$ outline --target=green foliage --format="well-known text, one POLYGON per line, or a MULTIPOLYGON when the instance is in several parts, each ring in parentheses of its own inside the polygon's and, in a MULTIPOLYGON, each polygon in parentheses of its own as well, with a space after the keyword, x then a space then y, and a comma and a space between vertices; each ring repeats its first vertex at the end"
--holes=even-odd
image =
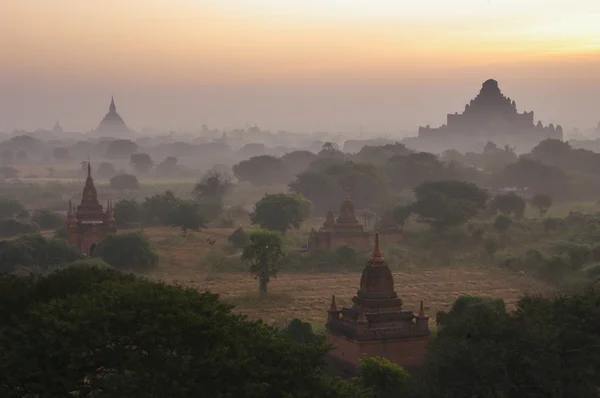
POLYGON ((236 247, 238 248, 242 248, 246 246, 248 242, 249 238, 248 239, 248 234, 241 227, 239 228, 238 228, 232 233, 228 239, 228 241, 236 247))
POLYGON ((414 212, 419 215, 419 221, 429 224, 434 227, 446 227, 459 225, 464 223, 476 216, 478 212, 485 208, 488 197, 488 192, 469 182, 461 181, 435 181, 433 182, 425 182, 414 189, 415 195, 417 200, 413 205, 414 212))
POLYGON ((499 233, 503 234, 509 229, 512 224, 512 219, 506 215, 502 214, 500 214, 495 218, 493 226, 499 233))
POLYGON ((15 200, 6 198, 1 196, 0 201, 0 218, 11 218, 23 210, 23 205, 19 202, 15 200))
POLYGON ((233 186, 231 178, 228 174, 218 172, 214 169, 207 172, 204 176, 195 186, 192 192, 197 201, 201 204, 204 211, 204 218, 207 220, 211 220, 215 218, 223 212, 223 203, 225 195, 229 192, 233 186))
POLYGON ((233 167, 233 174, 241 181, 248 182, 257 185, 273 185, 288 182, 288 174, 282 161, 276 157, 265 155, 255 156, 241 162, 233 167))
POLYGON ((3 317, 0 333, 0 392, 1 396, 42 396, 47 397, 88 396, 141 398, 149 396, 181 398, 200 394, 205 396, 273 398, 284 397, 341 397, 341 385, 323 375, 323 358, 329 348, 324 343, 298 344, 285 337, 278 329, 233 313, 230 307, 220 302, 216 295, 178 286, 170 286, 140 279, 109 270, 93 268, 69 268, 39 280, 28 278, 0 278, 0 315, 8 304, 13 305, 10 317, 3 317))
POLYGON ((282 235, 275 231, 263 231, 250 232, 248 244, 244 248, 241 258, 242 262, 248 264, 250 269, 250 273, 259 279, 259 291, 262 296, 267 293, 267 286, 271 278, 276 276, 280 265, 280 261, 284 256, 282 235))
POLYGON ((39 210, 34 213, 32 217, 32 221, 39 225, 42 230, 55 229, 61 227, 65 222, 64 216, 57 213, 46 210, 39 210))
POLYGON ((36 233, 40 230, 39 226, 35 223, 25 222, 17 220, 18 219, 9 218, 7 219, 0 219, 0 237, 10 237, 19 235, 36 233))
POLYGON ((404 396, 407 391, 410 380, 410 374, 400 366, 382 357, 369 357, 364 354, 359 361, 357 382, 362 388, 371 389, 373 398, 394 398, 404 396))
POLYGON ((290 228, 298 228, 303 220, 302 215, 301 204, 296 197, 290 196, 283 194, 266 194, 260 201, 256 203, 254 212, 250 214, 251 224, 258 224, 262 228, 277 231, 283 234, 290 228))
POLYGON ((149 239, 141 232, 130 232, 132 233, 110 234, 98 243, 93 253, 93 257, 98 257, 102 259, 107 263, 118 269, 127 270, 145 271, 156 266, 158 262, 158 257, 157 250, 149 239))
POLYGON ((301 195, 295 195, 294 198, 299 202, 300 206, 300 214, 301 220, 308 220, 311 216, 313 212, 314 207, 312 202, 301 195))
POLYGON ((53 231, 53 237, 57 239, 67 239, 67 234, 66 227, 62 226, 63 227, 58 228, 53 231))
POLYGON ((188 231, 188 230, 197 231, 205 227, 204 217, 201 213, 200 206, 197 202, 180 200, 174 208, 168 213, 168 224, 173 227, 181 229, 186 236, 188 231))
POLYGON ((600 310, 600 292, 592 290, 588 290, 576 294, 555 296, 551 298, 527 297, 520 300, 514 313, 507 313, 502 308, 480 304, 471 304, 438 332, 437 337, 431 342, 426 365, 413 392, 415 397, 506 397, 519 396, 594 397, 598 395, 600 367, 600 336, 598 332, 600 324, 597 314, 600 310))
POLYGON ((149 225, 169 225, 169 221, 170 214, 177 206, 180 200, 180 199, 175 196, 172 191, 166 191, 162 194, 155 194, 145 198, 142 204, 142 209, 144 222, 149 225))
POLYGON ((117 190, 135 190, 139 189, 139 184, 137 179, 134 175, 126 174, 120 174, 115 176, 110 179, 110 188, 117 190))
POLYGON ((121 199, 115 203, 113 211, 116 225, 121 226, 133 225, 141 221, 142 217, 142 208, 139 202, 134 198, 130 199, 121 199))
POLYGON ((314 333, 311 323, 304 322, 297 318, 293 318, 290 322, 284 332, 295 342, 304 344, 317 342, 322 339, 314 333))
POLYGON ((565 197, 569 190, 569 184, 568 177, 562 169, 556 166, 548 165, 538 161, 521 157, 517 162, 507 166, 494 177, 495 181, 502 186, 514 186, 523 189, 527 188, 535 192, 545 192, 555 197, 565 197))
POLYGON ((525 212, 526 206, 525 200, 521 197, 513 193, 509 193, 505 194, 498 194, 490 201, 489 208, 493 215, 499 213, 506 216, 510 216, 512 215, 519 219, 523 217, 525 212))
POLYGON ((410 205, 397 204, 393 209, 393 214, 394 220, 398 225, 403 226, 413 212, 413 207, 410 205))
POLYGON ((536 195, 531 198, 531 205, 539 211, 540 217, 543 217, 547 212, 552 205, 553 202, 551 197, 547 195, 539 194, 536 195))
POLYGON ((130 156, 130 163, 134 170, 138 173, 148 173, 152 167, 154 163, 149 155, 145 153, 135 153, 130 156))
POLYGON ((63 240, 53 239, 47 239, 39 235, 28 235, 7 241, 0 241, 0 273, 7 273, 12 272, 20 268, 35 268, 46 270, 59 265, 72 262, 82 257, 78 250, 63 240))

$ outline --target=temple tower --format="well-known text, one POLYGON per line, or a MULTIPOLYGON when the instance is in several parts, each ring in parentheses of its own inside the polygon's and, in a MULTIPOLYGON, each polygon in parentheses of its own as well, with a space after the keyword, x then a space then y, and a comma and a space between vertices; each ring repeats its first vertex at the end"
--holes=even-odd
POLYGON ((381 252, 379 238, 379 234, 376 234, 374 248, 370 259, 362 272, 359 290, 352 300, 352 307, 339 310, 335 304, 335 295, 328 313, 327 329, 328 333, 328 342, 334 346, 331 356, 345 365, 356 367, 363 353, 372 356, 382 356, 407 368, 419 367, 424 361, 430 333, 428 322, 429 317, 424 313, 422 301, 420 311, 416 316, 412 311, 404 310, 402 300, 395 291, 393 276, 381 252))
POLYGON ((91 255, 97 243, 110 233, 115 233, 116 229, 113 210, 111 202, 107 202, 107 208, 104 212, 103 206, 98 202, 97 193, 91 174, 91 166, 88 160, 86 183, 83 190, 81 202, 74 213, 71 200, 69 200, 69 206, 66 221, 67 241, 77 247, 84 255, 91 255))

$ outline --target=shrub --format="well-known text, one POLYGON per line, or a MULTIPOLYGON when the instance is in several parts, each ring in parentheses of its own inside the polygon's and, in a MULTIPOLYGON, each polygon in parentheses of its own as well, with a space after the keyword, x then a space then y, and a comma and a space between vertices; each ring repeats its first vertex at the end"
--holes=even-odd
POLYGON ((52 267, 72 262, 82 257, 81 253, 74 247, 62 240, 52 239, 46 239, 40 235, 27 235, 8 241, 0 241, 0 272, 11 272, 21 267, 37 267, 48 270, 52 267))
POLYGON ((138 223, 141 219, 142 215, 142 209, 140 204, 134 199, 121 199, 114 205, 114 216, 116 225, 123 226, 130 225, 138 223))
POLYGON ((121 174, 115 176, 110 179, 110 188, 117 190, 135 190, 139 189, 139 183, 136 176, 128 174, 121 174))
POLYGON ((0 217, 12 218, 23 210, 23 205, 19 202, 15 200, 9 199, 2 197, 0 200, 0 217))
POLYGON ((61 227, 64 223, 64 217, 57 213, 52 212, 48 210, 40 210, 35 212, 32 218, 32 221, 38 224, 42 230, 55 229, 61 227))
POLYGON ((502 234, 506 232, 511 225, 513 220, 509 217, 503 214, 499 214, 495 219, 494 223, 494 227, 498 232, 502 234))
POLYGON ((141 232, 130 232, 132 233, 110 234, 98 243, 93 253, 94 257, 102 258, 106 262, 116 268, 121 269, 128 269, 141 271, 150 269, 156 266, 158 262, 158 257, 157 250, 147 237, 141 232))
POLYGON ((243 229, 244 228, 238 228, 232 233, 228 239, 228 241, 236 247, 241 248, 245 247, 248 242, 248 236, 243 229))
POLYGON ((7 219, 0 219, 0 237, 10 237, 19 235, 37 233, 40 229, 38 225, 34 223, 30 223, 21 221, 14 219, 11 218, 7 219))
POLYGON ((229 256, 218 250, 211 250, 204 254, 199 265, 209 274, 228 272, 238 272, 246 270, 239 259, 239 255, 229 256))

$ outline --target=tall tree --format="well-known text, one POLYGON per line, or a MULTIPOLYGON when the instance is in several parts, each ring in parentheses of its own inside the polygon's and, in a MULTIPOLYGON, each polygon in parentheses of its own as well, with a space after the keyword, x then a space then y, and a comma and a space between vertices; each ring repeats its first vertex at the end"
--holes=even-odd
POLYGON ((531 205, 539 211, 540 217, 543 217, 547 212, 552 205, 553 203, 552 199, 550 196, 542 194, 537 194, 531 198, 531 205))
POLYGON ((298 228, 303 220, 302 204, 297 197, 283 194, 266 194, 260 201, 256 203, 254 212, 250 214, 251 224, 258 224, 262 228, 277 231, 283 234, 290 228, 298 228))
POLYGON ((188 231, 188 230, 197 231, 205 227, 205 221, 200 209, 200 205, 193 201, 186 201, 180 200, 170 211, 168 215, 168 224, 175 228, 181 229, 186 236, 188 231))
POLYGON ((267 231, 263 230, 250 233, 248 237, 248 243, 244 248, 241 257, 241 261, 249 265, 251 274, 255 276, 259 281, 259 292, 262 296, 267 293, 267 287, 272 277, 276 277, 279 269, 279 261, 284 257, 282 236, 277 231, 267 231))

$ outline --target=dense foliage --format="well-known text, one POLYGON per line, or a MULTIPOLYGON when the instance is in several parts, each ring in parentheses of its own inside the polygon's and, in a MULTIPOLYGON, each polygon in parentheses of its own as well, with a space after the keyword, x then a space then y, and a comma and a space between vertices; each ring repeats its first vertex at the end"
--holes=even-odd
POLYGON ((110 234, 97 244, 96 248, 93 252, 93 256, 101 258, 107 263, 118 269, 142 271, 152 268, 158 263, 158 256, 156 248, 148 238, 141 232, 133 232, 129 233, 110 234))
POLYGON ((29 269, 36 268, 42 270, 48 270, 55 266, 72 262, 82 257, 80 253, 77 249, 61 239, 47 239, 39 235, 25 235, 12 240, 0 241, 0 273, 7 273, 12 272, 21 268, 29 269))
POLYGON ((298 228, 306 215, 307 211, 305 210, 303 215, 302 203, 297 196, 291 196, 283 194, 267 194, 261 200, 256 203, 254 212, 250 214, 250 219, 253 224, 258 224, 262 228, 277 231, 283 234, 290 228, 298 228))

